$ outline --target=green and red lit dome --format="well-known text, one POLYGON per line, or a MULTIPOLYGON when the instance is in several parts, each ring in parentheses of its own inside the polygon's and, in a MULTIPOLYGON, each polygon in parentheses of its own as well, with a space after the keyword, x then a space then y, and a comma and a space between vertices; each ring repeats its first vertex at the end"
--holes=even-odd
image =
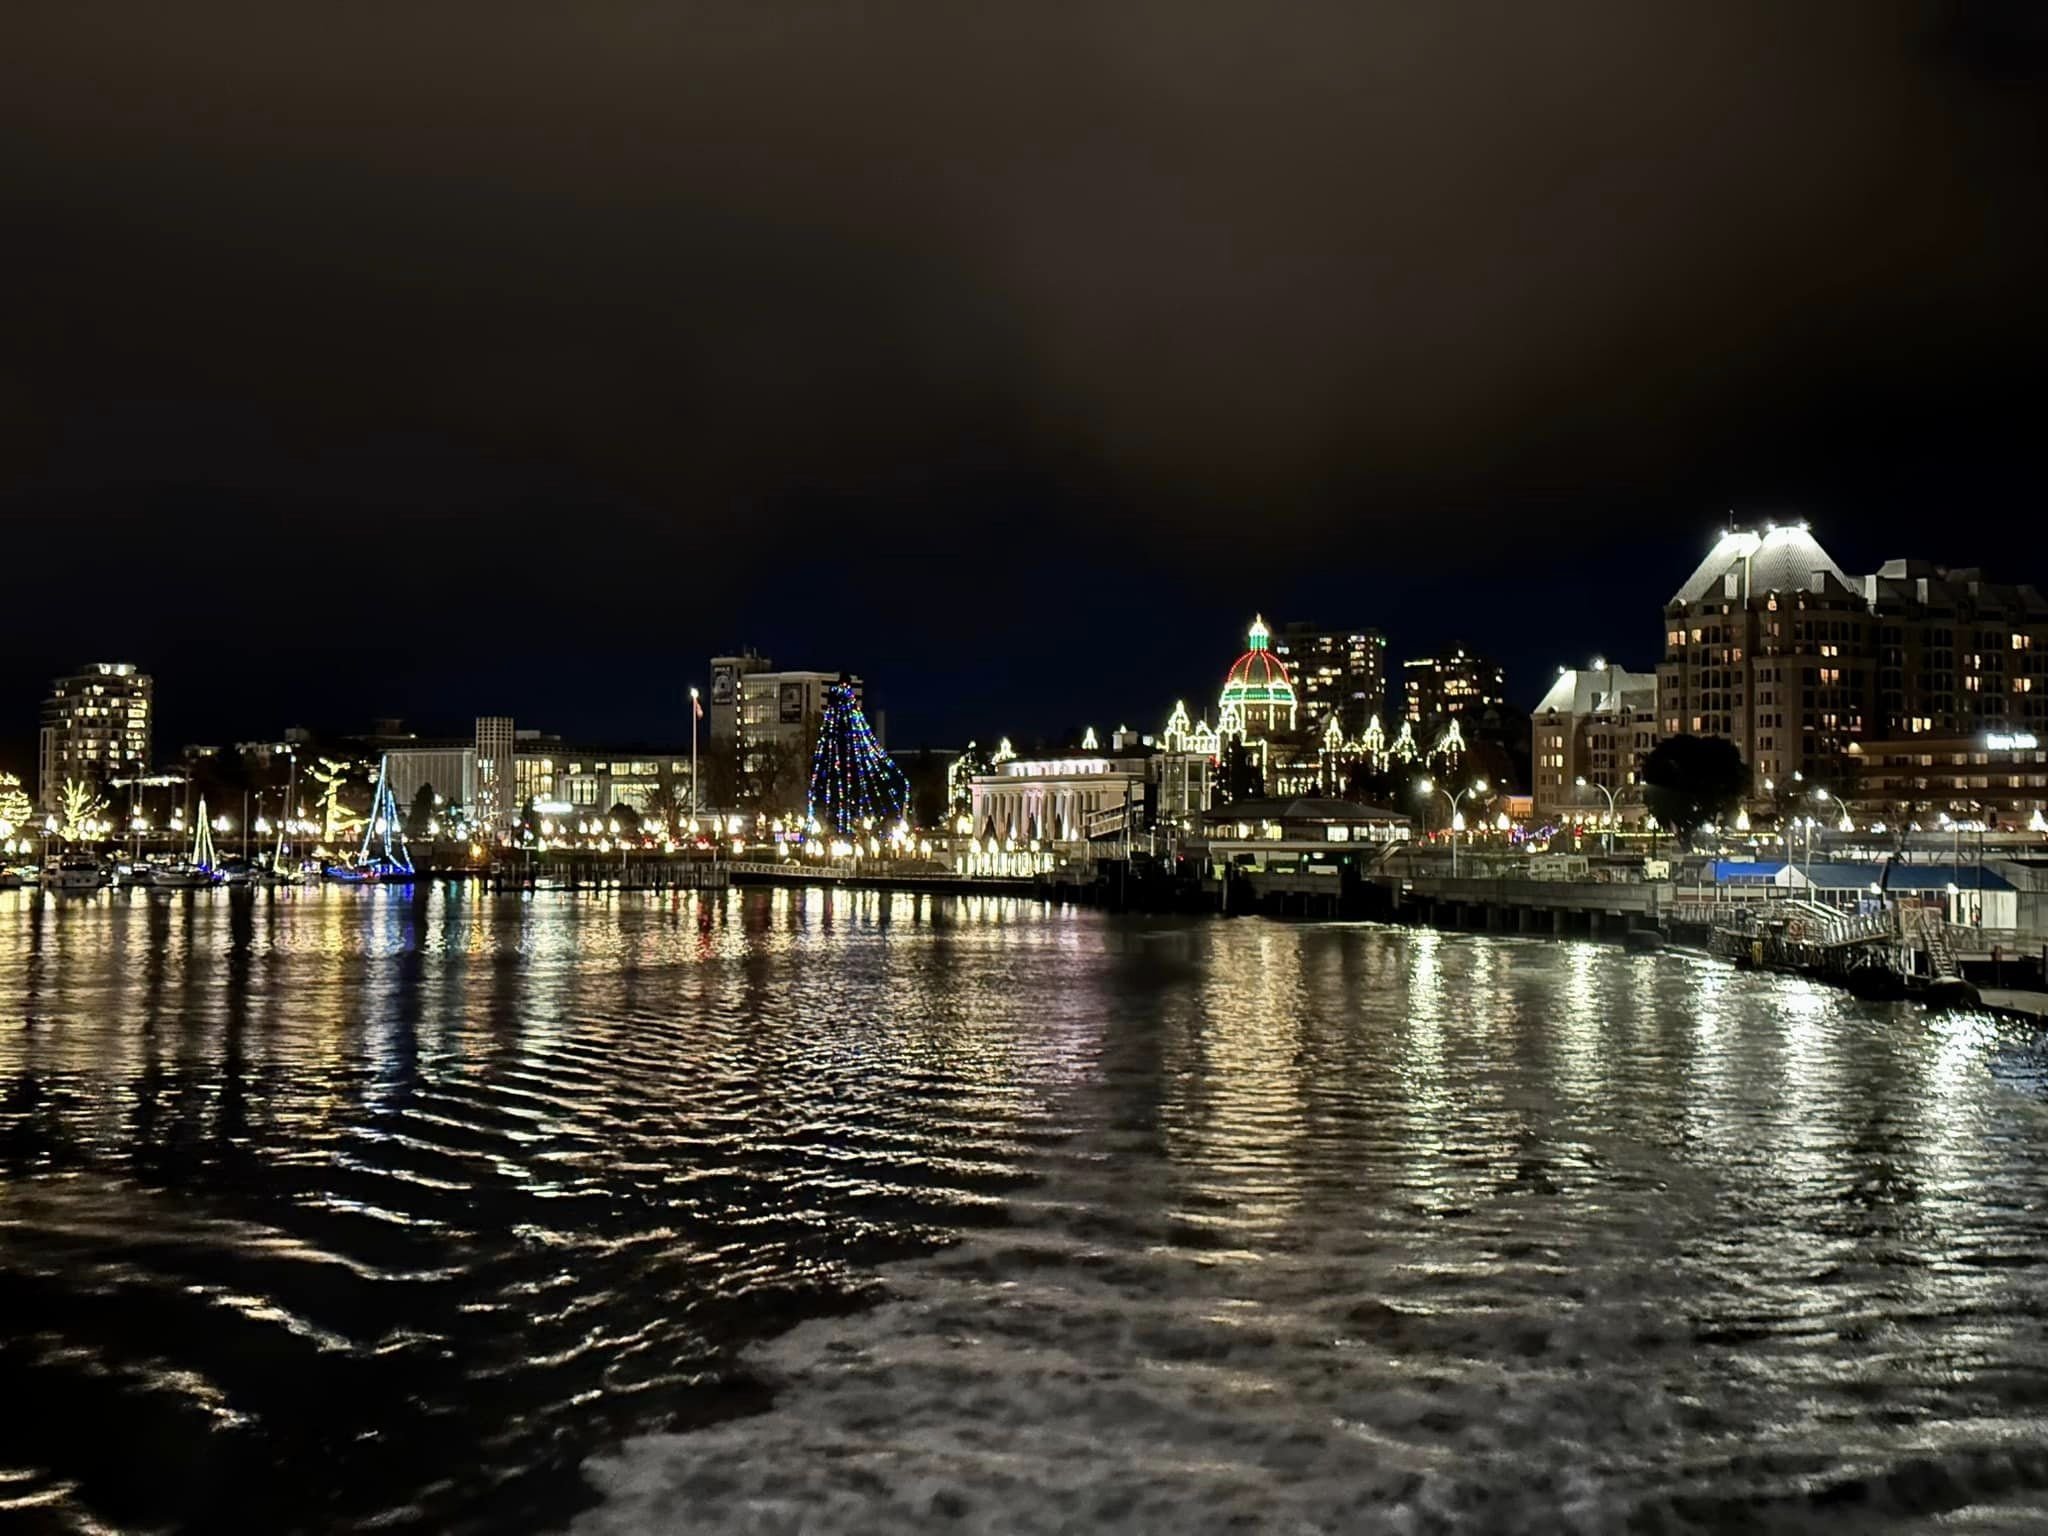
POLYGON ((1248 648, 1229 669, 1218 704, 1224 709, 1236 704, 1241 713, 1249 706, 1292 709, 1297 704, 1295 691, 1285 665, 1270 651, 1270 629, 1256 616, 1247 636, 1248 648))

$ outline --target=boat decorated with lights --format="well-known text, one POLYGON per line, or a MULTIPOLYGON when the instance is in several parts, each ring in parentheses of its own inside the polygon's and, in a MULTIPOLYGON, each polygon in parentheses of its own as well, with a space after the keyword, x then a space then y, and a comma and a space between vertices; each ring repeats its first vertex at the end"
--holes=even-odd
POLYGON ((154 887, 168 889, 186 889, 210 887, 218 882, 217 859, 204 796, 198 802, 191 850, 184 860, 150 870, 149 883, 154 887))
POLYGON ((410 884, 418 878, 407 849, 395 799, 388 780, 388 755, 380 761, 375 793, 358 854, 349 864, 330 864, 322 872, 327 879, 344 883, 410 884))

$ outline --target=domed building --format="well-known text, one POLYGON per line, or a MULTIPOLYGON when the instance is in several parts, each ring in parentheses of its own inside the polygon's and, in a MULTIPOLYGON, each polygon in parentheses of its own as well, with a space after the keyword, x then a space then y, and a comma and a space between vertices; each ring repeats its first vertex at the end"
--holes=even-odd
POLYGON ((1296 730, 1297 696, 1286 667, 1270 649, 1271 631, 1257 615, 1247 635, 1247 648, 1229 668, 1219 699, 1220 732, 1224 736, 1239 735, 1249 743, 1291 734, 1296 730))

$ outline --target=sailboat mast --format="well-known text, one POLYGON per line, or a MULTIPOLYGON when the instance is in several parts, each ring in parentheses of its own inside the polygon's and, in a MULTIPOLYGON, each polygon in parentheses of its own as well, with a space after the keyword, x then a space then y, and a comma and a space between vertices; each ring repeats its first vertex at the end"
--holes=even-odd
POLYGON ((295 785, 296 753, 291 751, 288 755, 288 772, 283 815, 280 820, 277 849, 273 861, 273 869, 282 869, 289 852, 288 834, 293 820, 296 816, 295 785))

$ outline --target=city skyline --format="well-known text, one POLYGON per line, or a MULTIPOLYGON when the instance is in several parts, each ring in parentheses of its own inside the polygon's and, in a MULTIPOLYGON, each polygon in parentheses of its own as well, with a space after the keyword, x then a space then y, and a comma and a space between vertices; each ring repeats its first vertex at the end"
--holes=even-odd
MULTIPOLYGON (((0 67, 14 208, 0 397, 0 501, 10 624, 0 694, 26 708, 81 655, 133 656, 166 679, 212 677, 164 703, 170 736, 224 735, 245 697, 293 697, 316 718, 526 713, 588 736, 623 732, 712 651, 751 642, 789 665, 843 666, 875 680, 901 741, 954 741, 984 728, 977 695, 1029 700, 1040 677, 1070 678, 1073 715, 1102 719, 1202 681, 1211 643, 1255 611, 1384 629, 1399 660, 1459 639, 1503 661, 1526 708, 1553 667, 1605 650, 1640 668, 1630 603, 1647 570, 1689 569, 1724 518, 1808 517, 1854 568, 1902 555, 2010 570, 2048 483, 2035 443, 2047 317, 2047 44, 2030 7, 1866 5, 1845 17, 1734 3, 1645 23, 1622 3, 1485 14, 1309 6, 1282 38, 1252 9, 1199 4, 1160 18, 912 9, 851 24, 814 9, 764 29, 749 8, 644 17, 629 48, 591 18, 455 5, 398 26, 260 27, 204 7, 134 17, 116 48, 89 14, 47 9, 24 23, 0 67)), ((0 747, 19 766, 30 743, 10 724, 0 747)), ((1053 700, 1024 730, 1071 723, 1053 700)))
MULTIPOLYGON (((1653 675, 1663 654, 1664 633, 1642 615, 1663 604, 1730 527, 1768 527, 1773 519, 1722 517, 1666 567, 1652 563, 1646 544, 1633 587, 1609 591, 1602 607, 1575 606, 1534 627, 1517 616, 1515 648, 1498 650, 1476 639, 1501 627, 1485 609, 1445 613, 1446 635, 1416 644, 1369 613, 1331 616, 1261 602, 1216 604, 1215 633, 1177 640, 1154 672, 1141 669, 1159 647, 1104 648, 1105 665, 1091 672, 1055 674, 1046 658, 1023 658, 1014 674, 999 661, 988 677, 975 672, 967 648, 948 656, 904 657, 901 666, 879 676, 828 656, 797 660, 794 667, 868 677, 893 748, 959 748, 972 738, 1059 741, 1088 727, 1155 732, 1174 698, 1205 699, 1212 690, 1215 654, 1231 645, 1255 610, 1294 624, 1375 629, 1387 634, 1384 720, 1390 732, 1403 712, 1403 666, 1434 649, 1467 651, 1503 665, 1509 708, 1532 713, 1562 669, 1584 667, 1596 658, 1653 675)), ((530 679, 527 691, 497 689, 488 711, 461 697, 462 674, 442 674, 431 662, 384 684, 359 672, 297 675, 275 709, 241 689, 210 699, 208 658, 192 658, 198 671, 183 677, 143 655, 57 653, 49 671, 30 674, 20 652, 10 656, 4 679, 20 695, 0 736, 0 767, 32 781, 36 768, 35 713, 47 698, 51 679, 103 660, 129 662, 157 680, 152 718, 161 756, 186 744, 268 739, 294 726, 339 734, 368 732, 377 721, 397 720, 421 736, 466 735, 477 715, 505 711, 571 739, 666 744, 688 741, 690 687, 710 692, 713 657, 747 648, 726 642, 676 658, 665 708, 658 680, 624 688, 593 712, 572 679, 566 692, 548 675, 530 679), (391 697, 423 708, 390 709, 391 697)), ((1890 548, 1881 555, 1846 554, 1849 569, 1874 569, 1887 558, 1984 567, 1991 582, 2028 583, 2030 572, 1983 560, 1944 562, 1916 548, 1890 548)), ((1861 529, 1850 528, 1846 539, 1816 522, 1816 534, 1830 551, 1859 548, 1861 529)), ((1441 598, 1420 579, 1403 594, 1441 609, 1441 598)), ((777 645, 754 645, 784 671, 777 645)), ((851 654, 863 641, 850 638, 841 647, 851 654)), ((771 608, 760 619, 782 622, 771 608)))

